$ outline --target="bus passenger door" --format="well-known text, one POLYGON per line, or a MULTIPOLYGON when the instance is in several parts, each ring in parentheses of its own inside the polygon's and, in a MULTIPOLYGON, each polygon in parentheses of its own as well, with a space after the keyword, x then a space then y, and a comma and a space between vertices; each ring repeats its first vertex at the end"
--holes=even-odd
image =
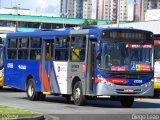
POLYGON ((96 66, 95 68, 96 58, 96 41, 95 43, 96 39, 92 40, 93 39, 89 39, 88 45, 87 60, 87 94, 91 94, 91 90, 93 94, 94 90, 94 84, 95 74, 96 66))
POLYGON ((53 79, 53 74, 51 74, 53 69, 52 68, 53 61, 52 60, 53 56, 54 40, 54 39, 49 37, 47 38, 42 38, 43 40, 42 55, 41 60, 42 60, 40 68, 41 80, 41 91, 44 92, 51 92, 52 90, 51 86, 53 79))

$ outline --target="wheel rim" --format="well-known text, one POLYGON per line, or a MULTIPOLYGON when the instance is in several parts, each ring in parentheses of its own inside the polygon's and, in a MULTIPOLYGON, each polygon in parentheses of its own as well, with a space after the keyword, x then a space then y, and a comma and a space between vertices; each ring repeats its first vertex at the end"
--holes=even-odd
POLYGON ((33 96, 34 90, 33 85, 29 85, 28 89, 28 93, 30 97, 33 96))
POLYGON ((76 88, 74 93, 74 97, 77 102, 80 98, 81 93, 80 88, 76 88))

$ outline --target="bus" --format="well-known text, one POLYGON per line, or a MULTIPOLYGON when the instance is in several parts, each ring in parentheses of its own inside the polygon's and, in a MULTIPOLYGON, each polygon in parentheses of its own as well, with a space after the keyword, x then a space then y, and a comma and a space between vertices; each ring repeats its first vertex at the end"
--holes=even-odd
POLYGON ((4 41, 4 35, 1 35, 0 33, 0 89, 2 89, 4 85, 4 66, 3 61, 4 51, 4 47, 3 42, 4 44, 3 39, 4 41))
POLYGON ((159 97, 160 93, 160 33, 159 35, 157 34, 155 35, 154 36, 154 67, 155 65, 154 70, 154 97, 157 98, 159 97))
POLYGON ((26 91, 28 99, 33 101, 44 100, 46 95, 59 95, 66 98, 67 101, 73 101, 76 106, 85 105, 87 99, 98 98, 108 96, 112 99, 113 98, 120 101, 123 107, 131 107, 134 102, 134 98, 138 96, 153 96, 154 86, 153 76, 154 72, 153 55, 153 33, 148 31, 128 28, 82 28, 71 28, 58 30, 46 31, 23 32, 11 33, 7 34, 5 51, 4 60, 5 58, 4 69, 4 79, 5 85, 26 91))

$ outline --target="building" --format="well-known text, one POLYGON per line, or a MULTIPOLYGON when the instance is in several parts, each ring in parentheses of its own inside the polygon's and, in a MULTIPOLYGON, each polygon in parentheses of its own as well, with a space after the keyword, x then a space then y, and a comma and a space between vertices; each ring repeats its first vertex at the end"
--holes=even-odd
POLYGON ((160 9, 160 0, 134 0, 134 21, 144 21, 145 19, 145 15, 147 10, 156 9, 160 9))
MULTIPOLYGON (((41 16, 22 15, 20 15, 14 14, 16 15, 10 14, 0 14, 0 34, 6 33, 9 32, 21 31, 25 32, 32 31, 40 29, 48 29, 46 30, 62 28, 67 27, 74 27, 82 25, 86 19, 68 18, 51 17, 41 16)), ((102 24, 106 24, 106 20, 97 20, 97 24, 99 25, 102 24)), ((92 19, 87 19, 88 21, 92 21, 92 19)))
MULTIPOLYGON (((109 20, 111 20, 116 21, 117 19, 118 4, 118 0, 97 0, 96 16, 96 19, 109 20)), ((120 0, 120 12, 119 10, 120 16, 120 21, 127 21, 128 19, 128 0, 120 0)))
POLYGON ((30 9, 26 9, 18 7, 14 7, 10 8, 4 7, 5 8, 0 8, 0 14, 5 14, 3 13, 8 14, 14 14, 19 15, 17 14, 22 15, 30 15, 30 9))
POLYGON ((147 10, 145 13, 145 21, 158 20, 160 20, 160 9, 150 9, 152 10, 147 10))
POLYGON ((61 4, 60 13, 61 17, 72 18, 78 18, 91 19, 92 15, 92 0, 61 0, 61 4))

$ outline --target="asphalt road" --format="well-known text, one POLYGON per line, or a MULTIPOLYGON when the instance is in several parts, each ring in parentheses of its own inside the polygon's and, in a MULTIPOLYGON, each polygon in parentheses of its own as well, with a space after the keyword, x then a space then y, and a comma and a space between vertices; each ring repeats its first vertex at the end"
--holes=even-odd
POLYGON ((86 106, 76 106, 72 103, 68 104, 64 98, 63 97, 55 96, 47 96, 45 101, 29 101, 26 96, 26 93, 21 91, 16 90, 14 89, 6 88, 2 90, 0 90, 0 104, 3 105, 30 110, 33 111, 38 112, 47 116, 46 120, 47 119, 60 120, 115 120, 122 120, 130 120, 128 119, 137 120, 142 120, 145 118, 147 120, 151 119, 156 120, 160 120, 160 99, 148 99, 150 98, 144 99, 136 99, 134 104, 132 108, 122 108, 121 104, 117 101, 101 100, 96 101, 94 100, 88 100, 86 106))

